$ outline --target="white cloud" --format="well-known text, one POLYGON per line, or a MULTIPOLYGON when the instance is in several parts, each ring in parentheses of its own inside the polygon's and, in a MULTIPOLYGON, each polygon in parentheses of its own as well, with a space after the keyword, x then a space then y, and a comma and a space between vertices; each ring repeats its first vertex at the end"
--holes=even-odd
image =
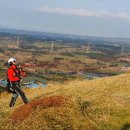
POLYGON ((74 15, 86 17, 109 17, 122 19, 126 19, 130 20, 130 14, 129 14, 125 12, 117 12, 117 13, 105 11, 90 11, 85 9, 69 8, 70 9, 64 8, 53 8, 47 7, 43 7, 38 9, 37 10, 37 11, 49 13, 60 14, 70 15, 74 15))

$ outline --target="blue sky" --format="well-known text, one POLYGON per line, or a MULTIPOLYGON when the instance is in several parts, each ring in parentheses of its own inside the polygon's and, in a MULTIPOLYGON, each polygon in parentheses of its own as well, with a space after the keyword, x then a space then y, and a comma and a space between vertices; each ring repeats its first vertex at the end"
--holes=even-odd
POLYGON ((30 30, 46 32, 54 32, 59 33, 74 34, 83 35, 94 36, 117 37, 129 37, 130 39, 130 0, 0 0, 0 27, 3 28, 10 28, 17 29, 30 30))

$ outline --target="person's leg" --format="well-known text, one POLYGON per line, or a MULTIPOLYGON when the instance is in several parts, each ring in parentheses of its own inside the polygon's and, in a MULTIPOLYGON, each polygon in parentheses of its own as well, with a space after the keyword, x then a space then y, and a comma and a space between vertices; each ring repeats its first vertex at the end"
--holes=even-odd
POLYGON ((28 102, 28 100, 24 93, 17 84, 12 88, 14 89, 16 93, 20 95, 24 103, 27 104, 28 102))
POLYGON ((14 91, 13 90, 13 95, 10 102, 9 106, 12 107, 14 106, 17 98, 18 98, 18 94, 14 91))
POLYGON ((12 97, 10 102, 9 105, 11 107, 13 107, 15 104, 16 100, 18 96, 18 95, 14 90, 12 87, 12 85, 8 79, 7 81, 7 85, 6 90, 10 93, 12 93, 12 97))

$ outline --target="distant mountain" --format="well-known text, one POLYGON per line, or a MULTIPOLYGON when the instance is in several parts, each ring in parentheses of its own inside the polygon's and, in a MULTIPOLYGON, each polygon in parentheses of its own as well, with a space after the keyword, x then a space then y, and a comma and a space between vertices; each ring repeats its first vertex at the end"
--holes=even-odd
POLYGON ((100 43, 105 44, 130 44, 130 38, 112 38, 102 37, 86 36, 74 35, 64 34, 54 33, 44 32, 32 31, 22 30, 10 29, 4 28, 0 28, 0 35, 3 34, 8 35, 12 35, 25 36, 29 38, 29 37, 32 38, 46 40, 61 41, 66 42, 79 43, 77 44, 81 43, 85 43, 96 44, 100 43))

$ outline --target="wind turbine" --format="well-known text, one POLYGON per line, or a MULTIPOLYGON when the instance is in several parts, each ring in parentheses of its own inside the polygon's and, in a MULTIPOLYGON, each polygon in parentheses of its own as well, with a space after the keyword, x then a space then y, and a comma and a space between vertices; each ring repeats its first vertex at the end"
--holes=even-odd
POLYGON ((19 36, 17 39, 17 47, 19 47, 19 36))
POLYGON ((52 40, 51 47, 51 53, 53 53, 54 49, 54 42, 52 40))
POLYGON ((124 54, 124 46, 122 46, 121 55, 122 57, 124 54))
POLYGON ((88 43, 87 49, 87 53, 89 53, 90 49, 90 45, 88 43))

